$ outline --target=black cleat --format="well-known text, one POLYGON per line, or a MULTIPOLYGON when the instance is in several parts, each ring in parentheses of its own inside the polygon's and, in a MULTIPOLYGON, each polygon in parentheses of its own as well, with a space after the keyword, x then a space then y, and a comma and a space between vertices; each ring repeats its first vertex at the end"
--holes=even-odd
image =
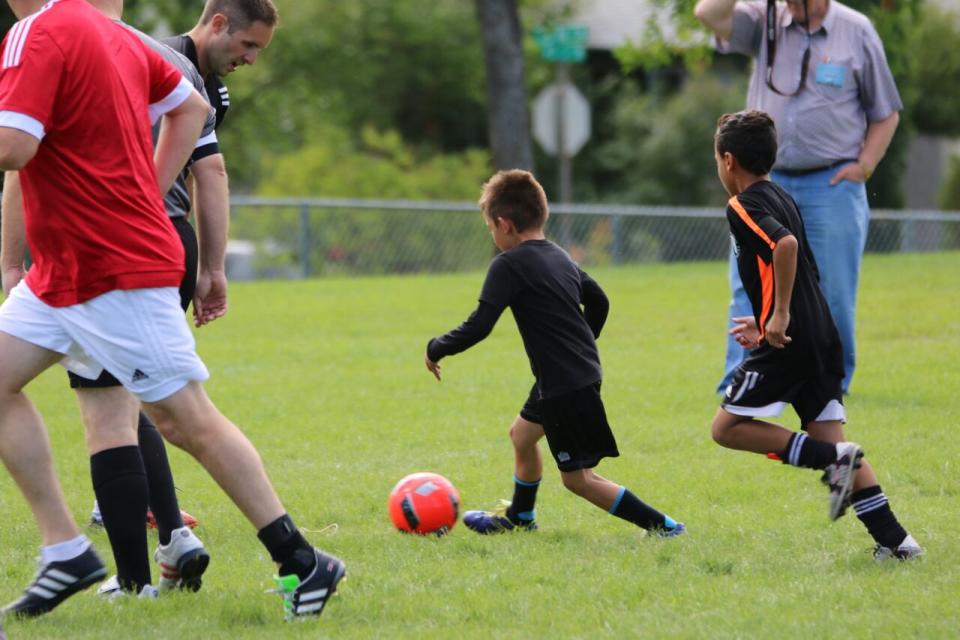
POLYGON ((87 550, 75 558, 65 561, 57 561, 46 564, 40 563, 38 571, 33 581, 26 589, 23 596, 3 609, 3 613, 23 617, 34 617, 50 611, 70 596, 86 588, 103 579, 107 574, 106 568, 94 549, 91 545, 87 550))
POLYGON ((829 506, 829 516, 831 520, 836 520, 843 516, 850 503, 850 496, 853 492, 854 478, 857 470, 860 466, 860 461, 863 456, 863 452, 860 446, 851 442, 836 443, 837 461, 825 468, 824 481, 830 489, 829 506))
POLYGON ((308 576, 302 580, 295 574, 281 576, 276 578, 278 587, 275 591, 283 597, 284 610, 288 619, 309 615, 320 615, 327 600, 336 592, 338 583, 342 580, 346 572, 346 564, 337 558, 315 549, 316 565, 308 576))

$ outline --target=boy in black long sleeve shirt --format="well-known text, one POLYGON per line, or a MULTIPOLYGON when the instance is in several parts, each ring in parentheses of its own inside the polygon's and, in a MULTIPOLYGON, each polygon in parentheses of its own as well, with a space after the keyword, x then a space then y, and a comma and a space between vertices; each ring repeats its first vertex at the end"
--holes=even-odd
POLYGON ((469 511, 463 515, 465 526, 481 534, 536 529, 534 504, 543 469, 538 441, 545 435, 564 484, 571 491, 615 515, 666 538, 685 532, 684 526, 642 502, 629 491, 592 471, 602 458, 619 456, 616 442, 608 424, 600 394, 602 372, 596 342, 608 314, 609 303, 601 287, 573 262, 565 251, 544 237, 543 228, 549 213, 543 189, 529 172, 515 170, 497 173, 485 186, 480 202, 486 222, 501 253, 491 263, 475 311, 460 327, 427 343, 426 366, 440 380, 439 359, 465 350, 488 336, 505 308, 512 308, 536 381, 524 406, 509 430, 516 458, 513 501, 494 511, 469 511))

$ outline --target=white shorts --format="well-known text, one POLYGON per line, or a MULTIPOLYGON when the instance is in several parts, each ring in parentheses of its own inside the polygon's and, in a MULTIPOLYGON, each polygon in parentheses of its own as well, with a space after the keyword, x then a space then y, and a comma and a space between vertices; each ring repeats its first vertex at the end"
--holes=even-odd
POLYGON ((22 280, 0 307, 0 330, 24 341, 64 355, 61 365, 84 378, 96 379, 105 368, 143 402, 156 402, 171 396, 192 381, 205 381, 210 375, 196 352, 195 341, 180 305, 178 289, 172 287, 124 290, 114 290, 80 304, 62 307, 53 307, 41 301, 22 280))

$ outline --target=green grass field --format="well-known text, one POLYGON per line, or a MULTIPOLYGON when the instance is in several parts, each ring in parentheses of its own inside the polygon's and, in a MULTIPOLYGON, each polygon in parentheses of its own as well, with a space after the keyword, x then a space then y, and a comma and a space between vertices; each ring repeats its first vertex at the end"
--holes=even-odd
MULTIPOLYGON (((269 593, 273 566, 246 521, 191 458, 171 450, 182 506, 202 520, 198 532, 214 557, 201 591, 148 601, 102 602, 91 592, 77 595, 49 615, 31 622, 5 621, 10 638, 356 638, 389 637, 533 638, 656 637, 713 638, 767 637, 956 638, 960 632, 960 454, 960 254, 869 256, 865 260, 858 321, 859 367, 848 405, 848 436, 863 445, 899 518, 927 550, 926 558, 909 564, 876 565, 870 553, 872 541, 853 515, 829 524, 826 493, 815 474, 715 446, 707 428, 719 400, 712 391, 720 373, 727 294, 724 263, 671 264, 594 271, 612 300, 611 317, 599 344, 605 367, 604 398, 623 456, 603 462, 598 470, 688 525, 690 534, 675 540, 646 539, 640 531, 564 491, 549 460, 538 502, 539 533, 481 538, 459 525, 444 539, 400 535, 385 514, 387 494, 398 478, 420 469, 443 473, 459 487, 464 508, 485 508, 511 493, 512 454, 506 432, 532 381, 512 317, 505 316, 491 337, 466 354, 444 361, 444 381, 438 385, 422 366, 426 339, 458 324, 472 308, 483 277, 479 274, 441 276, 235 284, 229 316, 198 332, 200 352, 211 370, 210 395, 256 444, 287 507, 312 542, 346 559, 350 576, 321 619, 284 623, 279 598, 269 593)), ((49 426, 65 494, 79 522, 86 523, 93 497, 78 411, 59 367, 28 388, 49 426)), ((33 575, 39 535, 9 476, 0 473, 0 600, 12 600, 33 575)), ((106 559, 110 549, 103 531, 89 532, 106 559)), ((792 412, 782 419, 796 427, 792 412)))

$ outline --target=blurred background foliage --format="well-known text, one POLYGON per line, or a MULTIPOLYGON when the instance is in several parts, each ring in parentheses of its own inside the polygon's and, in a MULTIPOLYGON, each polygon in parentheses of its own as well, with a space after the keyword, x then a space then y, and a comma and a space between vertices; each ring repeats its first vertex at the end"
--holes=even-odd
MULTIPOLYGON (((233 106, 219 137, 227 158, 234 192, 270 195, 474 199, 490 167, 484 61, 476 6, 462 0, 361 0, 276 0, 282 19, 272 44, 253 68, 242 68, 227 78, 233 106)), ((585 63, 574 66, 573 78, 593 107, 593 138, 574 160, 574 200, 647 204, 712 205, 724 200, 715 182, 711 139, 718 113, 743 108, 749 61, 740 56, 716 56, 692 12, 695 0, 649 0, 660 5, 663 15, 672 15, 677 38, 664 39, 663 23, 651 24, 642 45, 625 46, 613 52, 590 51, 585 63)), ((849 0, 845 3, 869 15, 880 33, 905 103, 902 123, 890 151, 870 184, 874 206, 902 207, 905 151, 913 133, 960 136, 960 29, 956 16, 921 0, 849 0)), ((534 26, 565 20, 577 8, 577 1, 519 0, 529 99, 553 79, 552 66, 541 60, 529 34, 534 26)), ((162 36, 192 27, 202 10, 203 0, 126 0, 126 21, 162 36)), ((536 148, 535 168, 550 193, 555 189, 555 161, 536 148)), ((960 207, 954 184, 960 184, 960 163, 954 163, 954 175, 940 198, 945 206, 960 207)), ((0 28, 8 28, 13 18, 6 10, 0 28)))

